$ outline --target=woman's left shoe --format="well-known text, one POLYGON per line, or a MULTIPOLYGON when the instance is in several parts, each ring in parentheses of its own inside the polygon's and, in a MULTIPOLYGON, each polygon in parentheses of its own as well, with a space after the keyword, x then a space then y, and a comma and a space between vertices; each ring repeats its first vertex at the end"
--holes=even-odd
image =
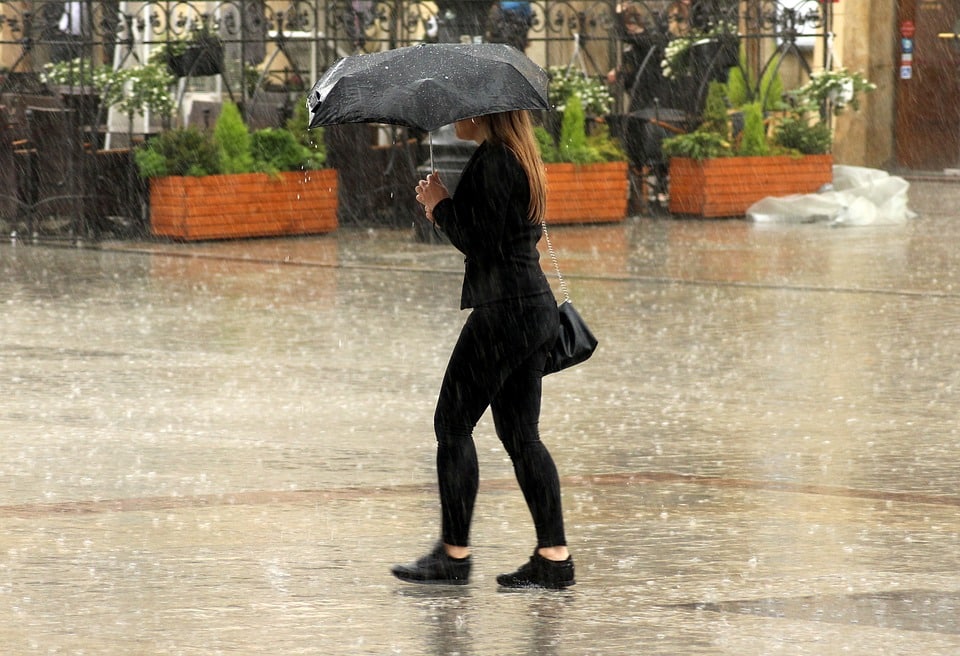
POLYGON ((562 589, 575 584, 574 567, 572 556, 563 561, 553 561, 545 558, 535 551, 529 561, 514 572, 509 574, 502 574, 497 577, 498 584, 505 588, 535 588, 562 589))
POLYGON ((410 583, 464 585, 468 584, 471 567, 470 555, 464 558, 453 558, 446 553, 443 543, 439 541, 433 550, 413 563, 393 566, 391 572, 399 579, 410 583))

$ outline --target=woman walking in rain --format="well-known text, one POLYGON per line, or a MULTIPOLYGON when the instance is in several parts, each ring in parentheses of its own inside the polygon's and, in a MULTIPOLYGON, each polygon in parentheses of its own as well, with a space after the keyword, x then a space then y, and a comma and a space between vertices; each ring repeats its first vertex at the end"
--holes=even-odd
POLYGON ((547 353, 558 333, 557 304, 540 265, 537 247, 546 200, 545 175, 527 110, 485 115, 455 123, 457 137, 480 144, 463 171, 453 198, 434 171, 416 185, 417 200, 423 205, 428 219, 445 232, 452 244, 466 256, 460 308, 472 310, 463 327, 444 374, 434 418, 441 513, 441 539, 432 551, 411 564, 393 566, 392 573, 401 580, 417 583, 467 584, 471 569, 469 533, 479 481, 479 468, 472 432, 487 407, 491 408, 496 432, 513 463, 515 473, 534 523, 538 543, 530 560, 514 572, 497 576, 498 585, 509 588, 563 588, 575 584, 573 560, 566 547, 559 478, 553 459, 539 437, 541 384, 547 353))

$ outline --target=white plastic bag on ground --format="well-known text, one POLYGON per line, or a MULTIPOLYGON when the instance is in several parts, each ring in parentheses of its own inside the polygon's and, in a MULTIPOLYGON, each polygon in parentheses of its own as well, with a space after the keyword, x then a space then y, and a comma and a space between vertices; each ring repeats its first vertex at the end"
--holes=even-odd
POLYGON ((800 223, 823 222, 838 226, 889 225, 901 224, 916 216, 908 207, 908 195, 909 183, 902 178, 890 175, 883 170, 840 165, 834 165, 833 170, 833 184, 818 193, 765 198, 753 204, 746 212, 747 219, 760 223, 800 223))

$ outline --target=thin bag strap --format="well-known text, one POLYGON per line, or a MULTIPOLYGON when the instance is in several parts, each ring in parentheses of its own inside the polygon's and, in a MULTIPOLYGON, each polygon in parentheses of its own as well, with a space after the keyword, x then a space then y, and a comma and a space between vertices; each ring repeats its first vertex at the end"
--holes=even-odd
POLYGON ((559 281, 561 292, 566 303, 571 301, 568 288, 559 268, 557 256, 552 246, 552 243, 547 228, 546 222, 542 220, 541 223, 542 230, 546 241, 550 257, 556 271, 557 277, 559 281))

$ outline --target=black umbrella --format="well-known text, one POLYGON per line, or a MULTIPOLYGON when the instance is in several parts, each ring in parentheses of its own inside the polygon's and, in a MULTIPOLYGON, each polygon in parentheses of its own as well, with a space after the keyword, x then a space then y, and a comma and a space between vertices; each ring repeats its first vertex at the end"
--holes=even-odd
POLYGON ((389 123, 429 131, 465 118, 518 109, 549 109, 547 73, 520 51, 506 44, 470 43, 466 44, 423 44, 375 53, 349 56, 339 60, 320 78, 308 95, 307 106, 311 115, 309 127, 345 123, 389 123))

